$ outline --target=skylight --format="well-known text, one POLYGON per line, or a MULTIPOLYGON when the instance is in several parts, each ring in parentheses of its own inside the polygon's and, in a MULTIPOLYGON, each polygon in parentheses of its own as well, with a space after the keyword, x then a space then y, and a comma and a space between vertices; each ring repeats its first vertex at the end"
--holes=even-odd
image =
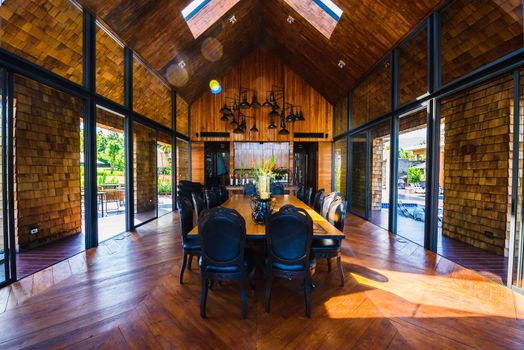
POLYGON ((284 0, 289 5, 310 23, 314 27, 319 31, 327 38, 329 39, 342 15, 343 11, 331 0, 284 0))
POLYGON ((193 0, 180 12, 188 25, 195 39, 201 35, 235 5, 241 0, 193 0))

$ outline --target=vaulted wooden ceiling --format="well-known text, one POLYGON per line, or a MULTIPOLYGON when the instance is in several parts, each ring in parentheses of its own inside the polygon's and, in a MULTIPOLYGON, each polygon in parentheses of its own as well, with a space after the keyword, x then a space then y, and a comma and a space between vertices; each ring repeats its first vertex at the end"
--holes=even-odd
POLYGON ((283 0, 242 0, 198 38, 194 38, 180 11, 192 0, 79 0, 112 30, 152 68, 165 77, 188 102, 192 102, 207 89, 209 81, 223 76, 248 53, 260 44, 266 45, 332 103, 338 100, 403 38, 420 23, 443 1, 439 0, 332 0, 343 10, 343 14, 331 37, 327 39, 283 0), (337 65, 341 59, 347 64, 342 69, 337 65), (233 24, 228 21, 233 14, 237 21, 233 24), (290 15, 295 19, 291 24, 286 20, 290 15), (185 67, 178 65, 183 60, 185 67))

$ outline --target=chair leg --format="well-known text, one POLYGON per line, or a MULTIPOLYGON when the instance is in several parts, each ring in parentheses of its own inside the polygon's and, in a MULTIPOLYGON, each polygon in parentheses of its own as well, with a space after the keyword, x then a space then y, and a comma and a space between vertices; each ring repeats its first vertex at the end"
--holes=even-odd
POLYGON ((340 278, 341 282, 341 287, 344 287, 344 274, 341 261, 341 255, 337 256, 337 264, 340 278))
POLYGON ((304 282, 305 284, 304 288, 305 300, 305 305, 306 309, 305 313, 308 318, 310 318, 311 314, 311 298, 312 284, 312 280, 310 275, 307 275, 304 282))
POLYGON ((183 253, 183 259, 180 274, 180 284, 183 284, 183 275, 186 267, 187 261, 187 254, 183 253))
POLYGON ((188 270, 191 271, 193 258, 193 255, 190 255, 189 257, 188 266, 188 270))
POLYGON ((327 260, 328 270, 328 272, 331 272, 332 268, 331 263, 331 259, 329 258, 325 259, 327 260))
POLYGON ((240 287, 242 306, 242 318, 245 319, 247 318, 247 300, 245 287, 245 283, 244 279, 241 279, 240 282, 240 287))
POLYGON ((202 318, 206 318, 206 306, 208 287, 208 279, 204 272, 201 275, 201 289, 202 287, 201 294, 200 314, 202 318))
POLYGON ((272 286, 272 281, 273 277, 272 277, 271 273, 267 273, 269 274, 266 277, 266 284, 265 303, 265 310, 268 314, 270 311, 270 305, 272 286))

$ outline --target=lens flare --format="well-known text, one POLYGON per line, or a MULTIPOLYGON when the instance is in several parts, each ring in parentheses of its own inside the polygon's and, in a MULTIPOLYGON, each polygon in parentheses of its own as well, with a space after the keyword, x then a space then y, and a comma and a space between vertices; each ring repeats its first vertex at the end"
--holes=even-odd
POLYGON ((201 52, 205 59, 211 62, 215 62, 221 59, 223 55, 223 45, 215 38, 211 37, 204 40, 201 46, 201 52))

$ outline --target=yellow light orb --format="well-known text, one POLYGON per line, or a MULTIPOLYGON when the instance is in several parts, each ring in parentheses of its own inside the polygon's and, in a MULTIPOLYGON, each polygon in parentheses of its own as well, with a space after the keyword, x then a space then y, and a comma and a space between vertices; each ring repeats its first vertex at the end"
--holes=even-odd
POLYGON ((216 80, 211 80, 209 84, 210 89, 213 90, 217 90, 220 85, 220 83, 216 80))

